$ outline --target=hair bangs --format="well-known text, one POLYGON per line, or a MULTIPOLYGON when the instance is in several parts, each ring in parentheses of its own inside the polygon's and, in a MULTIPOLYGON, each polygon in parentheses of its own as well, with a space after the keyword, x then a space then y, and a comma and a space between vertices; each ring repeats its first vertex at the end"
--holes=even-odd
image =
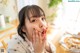
POLYGON ((29 10, 29 14, 33 15, 30 17, 36 17, 45 16, 44 12, 38 7, 36 5, 34 8, 34 6, 29 10))

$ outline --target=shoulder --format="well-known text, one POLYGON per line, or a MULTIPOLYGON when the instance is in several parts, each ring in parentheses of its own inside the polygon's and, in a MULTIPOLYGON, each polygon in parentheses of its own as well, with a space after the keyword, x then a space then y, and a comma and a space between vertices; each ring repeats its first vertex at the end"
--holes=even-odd
POLYGON ((9 40, 8 47, 12 48, 11 47, 16 45, 17 44, 18 44, 20 38, 19 35, 16 34, 10 41, 9 40))
POLYGON ((7 52, 14 53, 15 50, 16 52, 20 50, 21 49, 22 50, 20 47, 20 43, 19 45, 20 41, 24 41, 23 40, 20 36, 16 34, 10 41, 8 44, 7 51, 7 52), (19 48, 19 49, 18 50, 18 48, 19 48))

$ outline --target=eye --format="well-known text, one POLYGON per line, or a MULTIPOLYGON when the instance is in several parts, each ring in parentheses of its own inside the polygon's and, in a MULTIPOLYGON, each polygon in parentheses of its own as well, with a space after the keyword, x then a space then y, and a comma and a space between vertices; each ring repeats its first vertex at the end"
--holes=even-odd
POLYGON ((46 18, 42 18, 43 21, 47 19, 46 18))
POLYGON ((30 22, 35 22, 36 20, 35 19, 30 22))

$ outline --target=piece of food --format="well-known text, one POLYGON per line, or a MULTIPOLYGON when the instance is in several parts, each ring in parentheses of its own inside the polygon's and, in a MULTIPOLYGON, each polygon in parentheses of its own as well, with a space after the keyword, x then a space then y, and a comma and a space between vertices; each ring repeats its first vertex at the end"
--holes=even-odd
POLYGON ((66 37, 64 40, 65 43, 68 48, 71 49, 71 48, 80 49, 80 39, 72 37, 66 37))

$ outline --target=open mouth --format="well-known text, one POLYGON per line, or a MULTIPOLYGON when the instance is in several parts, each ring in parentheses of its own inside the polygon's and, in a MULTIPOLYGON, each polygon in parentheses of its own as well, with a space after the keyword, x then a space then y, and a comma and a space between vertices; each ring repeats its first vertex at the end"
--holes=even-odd
POLYGON ((44 29, 43 29, 42 33, 42 37, 46 37, 46 31, 48 30, 44 29))
POLYGON ((46 32, 46 30, 44 30, 43 29, 42 34, 45 34, 46 32))

